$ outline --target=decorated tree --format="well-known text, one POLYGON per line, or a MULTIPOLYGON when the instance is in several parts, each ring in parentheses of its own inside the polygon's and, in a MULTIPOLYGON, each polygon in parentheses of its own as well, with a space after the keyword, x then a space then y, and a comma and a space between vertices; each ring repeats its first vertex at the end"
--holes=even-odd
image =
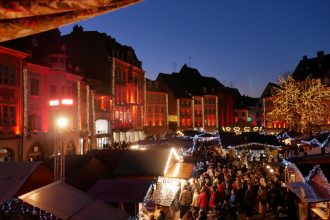
POLYGON ((274 109, 267 114, 268 122, 281 121, 285 121, 288 128, 294 130, 306 133, 320 128, 321 126, 326 124, 328 119, 330 116, 329 112, 330 92, 330 88, 323 85, 319 79, 308 79, 302 82, 295 82, 295 81, 290 74, 287 78, 281 77, 278 83, 279 87, 275 89, 275 94, 273 98, 273 103, 274 109))

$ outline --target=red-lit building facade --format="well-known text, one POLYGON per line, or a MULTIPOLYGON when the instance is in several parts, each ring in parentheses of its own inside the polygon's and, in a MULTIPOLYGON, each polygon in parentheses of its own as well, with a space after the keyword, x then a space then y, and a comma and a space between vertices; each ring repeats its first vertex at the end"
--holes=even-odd
POLYGON ((97 107, 96 126, 96 132, 101 131, 101 133, 97 133, 97 147, 100 148, 106 144, 126 142, 132 142, 144 138, 145 108, 146 80, 145 72, 142 68, 142 62, 138 60, 134 51, 131 47, 126 46, 119 44, 116 40, 105 34, 94 31, 85 31, 79 26, 75 26, 71 33, 62 37, 62 41, 66 46, 72 68, 79 66, 86 79, 102 82, 102 87, 101 92, 94 85, 97 96, 95 98, 99 104, 97 107))
POLYGON ((265 129, 270 131, 270 133, 277 133, 281 131, 286 128, 286 124, 285 121, 269 121, 267 118, 267 114, 273 110, 274 108, 273 102, 275 93, 275 88, 279 87, 276 84, 272 83, 268 83, 268 84, 261 95, 259 103, 261 102, 262 104, 262 125, 265 129))
POLYGON ((146 108, 145 113, 146 111, 145 122, 145 127, 144 129, 147 136, 152 136, 161 137, 165 135, 167 131, 168 127, 168 96, 166 91, 159 89, 158 82, 156 81, 147 80, 146 89, 146 108))
POLYGON ((235 94, 233 89, 225 87, 217 80, 215 78, 202 76, 196 69, 184 65, 181 70, 177 73, 168 74, 160 73, 156 80, 163 90, 168 91, 168 118, 169 126, 175 124, 177 129, 188 129, 203 130, 211 132, 218 131, 218 127, 223 123, 234 122, 234 106, 235 94), (220 114, 223 117, 219 117, 220 114))
POLYGON ((23 110, 23 94, 21 88, 23 79, 22 78, 22 74, 24 66, 24 58, 28 56, 28 54, 15 50, 3 47, 0 47, 0 161, 6 161, 19 160, 21 157, 23 148, 22 148, 23 120, 23 115, 21 114, 23 110))

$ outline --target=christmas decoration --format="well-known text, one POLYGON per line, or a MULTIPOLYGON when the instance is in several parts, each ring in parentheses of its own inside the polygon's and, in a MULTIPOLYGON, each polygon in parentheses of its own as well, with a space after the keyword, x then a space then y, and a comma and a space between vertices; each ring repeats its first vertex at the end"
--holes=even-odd
POLYGON ((4 218, 5 219, 29 219, 50 220, 54 220, 58 219, 57 217, 37 207, 35 207, 19 199, 15 198, 5 203, 1 206, 0 207, 0 219, 4 218))
POLYGON ((330 101, 330 89, 322 85, 320 79, 308 79, 302 82, 297 82, 289 75, 287 79, 281 77, 279 81, 279 87, 275 88, 275 95, 273 101, 274 108, 271 112, 267 114, 267 123, 282 122, 286 122, 287 128, 307 133, 317 129, 321 126, 326 124, 328 119, 330 116, 328 109, 330 101))

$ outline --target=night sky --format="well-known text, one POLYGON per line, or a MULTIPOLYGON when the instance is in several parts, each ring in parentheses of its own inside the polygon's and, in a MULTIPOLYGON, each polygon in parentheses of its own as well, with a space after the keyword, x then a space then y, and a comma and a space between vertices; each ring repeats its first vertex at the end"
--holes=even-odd
MULTIPOLYGON (((330 0, 279 0, 273 1, 255 0, 146 0, 141 3, 101 16, 78 23, 86 30, 104 32, 117 39, 119 43, 132 46, 138 57, 143 63, 143 68, 147 73, 148 78, 155 79, 159 72, 168 73, 180 70, 182 65, 186 63, 190 66, 198 69, 202 75, 214 77, 227 86, 231 83, 243 94, 259 98, 268 82, 276 82, 282 73, 294 70, 302 56, 315 57, 317 51, 323 50, 326 54, 330 54, 330 0)), ((61 28, 62 34, 70 33, 73 25, 61 28)))

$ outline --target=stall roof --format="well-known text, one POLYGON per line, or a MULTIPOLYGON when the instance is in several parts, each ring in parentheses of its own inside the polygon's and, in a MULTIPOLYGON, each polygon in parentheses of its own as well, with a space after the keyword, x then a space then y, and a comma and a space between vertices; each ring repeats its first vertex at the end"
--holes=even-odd
POLYGON ((293 192, 301 199, 307 202, 308 203, 316 203, 321 202, 330 201, 330 185, 327 179, 324 175, 319 164, 312 169, 307 177, 305 177, 303 181, 297 182, 290 182, 286 183, 287 187, 293 192))
POLYGON ((124 156, 120 160, 114 173, 115 176, 141 176, 156 177, 162 175, 164 171, 166 164, 170 151, 170 149, 148 149, 150 150, 139 151, 141 150, 132 151, 127 151, 124 156))
POLYGON ((5 162, 0 164, 0 204, 10 200, 20 189, 27 180, 41 163, 42 162, 5 162))
POLYGON ((100 180, 90 189, 88 193, 93 196, 107 203, 134 203, 143 202, 144 197, 145 197, 152 182, 151 180, 135 179, 103 179, 105 180, 100 180))
POLYGON ((169 167, 164 177, 175 178, 184 179, 188 179, 191 177, 194 164, 190 163, 183 163, 178 162, 174 163, 170 166, 169 167))
POLYGON ((77 219, 81 220, 88 219, 124 219, 128 219, 128 214, 118 209, 112 207, 98 200, 79 190, 64 183, 60 182, 56 182, 46 186, 30 192, 19 197, 21 199, 25 202, 30 204, 43 210, 53 214, 59 218, 64 219, 77 219))

